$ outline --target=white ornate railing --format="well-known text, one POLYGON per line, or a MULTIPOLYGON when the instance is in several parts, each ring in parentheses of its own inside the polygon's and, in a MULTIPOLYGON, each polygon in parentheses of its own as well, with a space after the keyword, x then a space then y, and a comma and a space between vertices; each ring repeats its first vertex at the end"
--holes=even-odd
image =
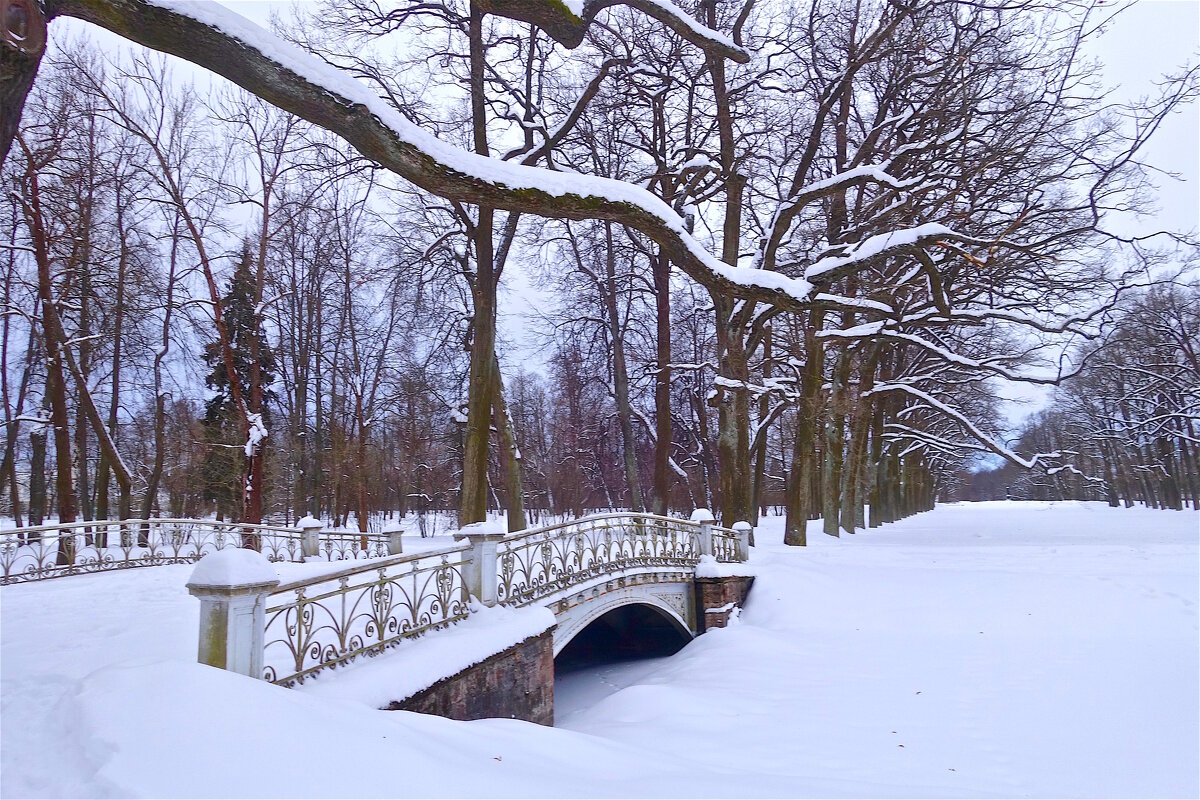
MULTIPOLYGON (((646 514, 603 514, 513 535, 502 540, 497 549, 499 576, 496 599, 500 604, 524 605, 600 576, 620 572, 633 567, 695 566, 701 553, 701 530, 699 524, 683 520, 646 514)), ((722 554, 731 560, 735 552, 722 549, 722 554)))
POLYGON ((712 527, 712 554, 718 562, 734 562, 739 560, 738 556, 739 538, 735 531, 727 529, 712 527))
POLYGON ((317 560, 338 561, 379 558, 400 553, 400 547, 394 537, 390 537, 386 534, 343 531, 322 531, 317 540, 317 560))
POLYGON ((693 521, 643 514, 602 514, 510 535, 470 526, 459 534, 464 541, 448 548, 373 562, 282 584, 275 580, 216 586, 189 582, 189 589, 202 600, 200 661, 292 686, 323 670, 343 665, 468 617, 472 597, 484 605, 526 606, 587 581, 640 568, 693 568, 706 553, 722 561, 746 560, 746 535, 711 524, 711 517, 693 521), (227 628, 238 615, 248 627, 235 634, 227 628), (226 633, 214 640, 211 635, 214 626, 227 626, 226 633), (230 640, 250 650, 249 656, 230 644, 230 640))
POLYGON ((398 551, 398 538, 382 533, 322 532, 317 521, 310 527, 259 525, 192 519, 153 518, 133 520, 103 520, 10 529, 0 532, 0 585, 140 567, 194 562, 211 552, 231 547, 251 546, 272 561, 345 560, 380 557, 398 551))
POLYGON ((435 553, 404 556, 280 585, 266 598, 263 668, 263 678, 289 687, 319 670, 351 662, 362 656, 372 656, 401 641, 464 619, 469 612, 469 596, 463 574, 466 544, 435 553))

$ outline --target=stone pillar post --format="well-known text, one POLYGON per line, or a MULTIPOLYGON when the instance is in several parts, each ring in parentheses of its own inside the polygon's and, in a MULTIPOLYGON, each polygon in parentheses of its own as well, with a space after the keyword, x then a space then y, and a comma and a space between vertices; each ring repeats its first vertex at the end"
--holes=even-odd
POLYGON ((738 521, 732 526, 732 530, 737 534, 737 549, 736 560, 739 562, 746 562, 749 558, 750 539, 753 531, 753 527, 748 521, 738 521))
POLYGON ((690 517, 691 521, 700 523, 700 555, 713 555, 712 530, 715 519, 710 510, 703 508, 696 508, 690 517))
POLYGON ((398 523, 392 523, 385 527, 385 533, 388 538, 388 555, 400 555, 403 551, 402 535, 404 531, 398 523))
POLYGON ((319 556, 320 533, 323 528, 323 522, 311 516, 306 516, 297 521, 297 525, 302 531, 302 556, 306 559, 319 556))
POLYGON ((467 562, 464 566, 464 579, 469 593, 485 606, 495 606, 497 599, 497 583, 498 579, 497 558, 497 544, 507 535, 501 522, 490 521, 466 525, 453 537, 457 540, 467 539, 470 544, 467 562))
POLYGON ((190 594, 201 600, 198 657, 198 662, 257 678, 262 678, 265 631, 265 611, 268 595, 280 582, 274 568, 262 554, 245 548, 230 548, 210 553, 198 562, 187 585, 190 594))

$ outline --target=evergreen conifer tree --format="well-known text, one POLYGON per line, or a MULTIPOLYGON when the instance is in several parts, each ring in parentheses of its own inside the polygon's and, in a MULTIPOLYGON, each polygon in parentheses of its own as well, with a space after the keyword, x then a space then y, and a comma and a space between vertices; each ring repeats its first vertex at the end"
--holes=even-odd
MULTIPOLYGON (((205 384, 217 393, 206 402, 202 425, 207 451, 200 469, 204 496, 207 501, 216 503, 218 518, 240 518, 246 469, 245 438, 242 432, 240 414, 232 395, 219 337, 205 345, 204 359, 209 369, 205 384)), ((257 350, 263 387, 270 386, 274 377, 275 363, 263 326, 262 314, 255 307, 254 261, 249 245, 244 243, 241 256, 232 276, 221 306, 233 353, 234 366, 243 398, 250 395, 251 354, 257 350)), ((270 429, 269 405, 274 396, 268 391, 264 391, 263 424, 270 429)))

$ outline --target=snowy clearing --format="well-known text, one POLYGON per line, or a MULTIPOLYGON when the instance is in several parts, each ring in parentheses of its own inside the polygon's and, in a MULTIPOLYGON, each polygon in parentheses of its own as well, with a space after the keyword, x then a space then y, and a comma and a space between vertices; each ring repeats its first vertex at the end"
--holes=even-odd
POLYGON ((464 723, 403 712, 383 712, 305 692, 287 690, 194 664, 198 605, 185 591, 189 565, 63 579, 0 589, 1 792, 4 796, 317 797, 405 796, 1182 797, 1200 795, 1200 634, 1197 623, 1199 515, 1074 503, 992 503, 948 506, 878 530, 832 541, 812 527, 807 550, 781 546, 781 519, 767 519, 752 558, 759 577, 738 625, 702 636, 670 659, 597 668, 563 683, 555 730, 503 719, 464 723))

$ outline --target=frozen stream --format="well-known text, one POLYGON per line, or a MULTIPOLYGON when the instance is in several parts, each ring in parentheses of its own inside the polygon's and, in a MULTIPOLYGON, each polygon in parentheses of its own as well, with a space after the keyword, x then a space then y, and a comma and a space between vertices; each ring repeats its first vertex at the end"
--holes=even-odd
POLYGON ((625 688, 643 683, 645 679, 671 661, 671 657, 630 660, 574 670, 564 675, 556 676, 554 690, 555 727, 571 729, 573 720, 590 710, 611 695, 625 688))

